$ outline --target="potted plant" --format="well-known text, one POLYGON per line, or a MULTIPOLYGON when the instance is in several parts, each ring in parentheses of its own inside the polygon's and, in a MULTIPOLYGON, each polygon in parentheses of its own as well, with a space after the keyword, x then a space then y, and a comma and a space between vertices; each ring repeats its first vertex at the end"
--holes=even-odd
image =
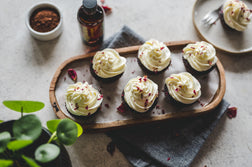
POLYGON ((3 104, 10 109, 16 111, 21 112, 21 117, 17 120, 13 120, 0 123, 0 167, 33 167, 46 166, 61 167, 65 166, 67 167, 71 167, 71 162, 68 154, 66 150, 63 145, 70 145, 74 143, 78 137, 82 134, 83 130, 81 126, 77 123, 69 119, 59 119, 47 121, 47 129, 42 127, 40 119, 35 115, 30 113, 35 112, 42 109, 44 107, 44 103, 35 101, 4 101, 3 104), (29 114, 24 115, 24 113, 29 113, 29 114))

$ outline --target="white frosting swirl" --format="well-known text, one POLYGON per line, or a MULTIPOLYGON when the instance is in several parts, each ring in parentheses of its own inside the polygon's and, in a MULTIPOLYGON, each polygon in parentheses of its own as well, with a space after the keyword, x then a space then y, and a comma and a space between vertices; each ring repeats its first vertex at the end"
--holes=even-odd
POLYGON ((94 71, 96 74, 97 75, 102 78, 110 78, 119 75, 125 71, 126 65, 126 58, 122 57, 118 54, 118 52, 113 49, 111 49, 107 48, 102 51, 97 52, 93 58, 92 63, 93 63, 92 67, 94 71))
POLYGON ((163 43, 153 39, 151 39, 143 44, 139 49, 138 53, 138 57, 141 62, 148 70, 156 72, 164 70, 170 63, 171 62, 171 58, 170 57, 171 53, 167 46, 163 43))
POLYGON ((65 96, 66 100, 66 106, 69 112, 75 115, 82 116, 87 116, 92 114, 95 113, 100 106, 103 100, 103 94, 102 96, 99 92, 86 82, 83 85, 81 82, 77 82, 76 84, 69 85, 66 92, 65 96))
POLYGON ((229 0, 225 2, 223 6, 223 15, 225 23, 232 28, 238 31, 244 31, 247 27, 250 21, 250 17, 251 11, 246 5, 244 2, 237 0, 229 0))
POLYGON ((158 85, 149 79, 148 80, 147 76, 142 77, 138 76, 135 78, 130 79, 124 88, 124 98, 125 102, 129 105, 129 107, 138 112, 145 112, 149 109, 150 109, 153 104, 157 98, 158 96, 158 85))
POLYGON ((203 42, 197 42, 194 44, 188 44, 183 50, 183 56, 189 63, 191 67, 197 71, 206 71, 212 67, 214 65, 215 65, 218 59, 216 55, 216 51, 214 47, 210 44, 206 42, 202 41, 203 42))
POLYGON ((166 78, 165 83, 167 87, 169 95, 177 101, 182 103, 185 104, 191 104, 195 102, 201 95, 201 86, 198 80, 189 73, 187 72, 181 72, 183 73, 176 74, 172 74, 170 77, 166 78))

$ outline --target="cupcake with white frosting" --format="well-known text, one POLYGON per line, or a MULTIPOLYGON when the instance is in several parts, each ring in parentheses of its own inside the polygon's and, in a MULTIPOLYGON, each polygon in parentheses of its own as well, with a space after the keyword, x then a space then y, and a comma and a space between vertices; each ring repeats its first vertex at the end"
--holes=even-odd
POLYGON ((195 74, 204 74, 210 72, 215 66, 218 59, 216 55, 216 51, 214 47, 210 44, 206 42, 202 41, 203 42, 197 42, 194 44, 189 44, 184 48, 183 49, 183 56, 182 56, 184 64, 187 70, 188 71, 195 74))
POLYGON ((188 72, 184 72, 177 74, 173 74, 165 80, 165 94, 173 103, 180 104, 187 104, 185 105, 191 104, 198 100, 201 95, 201 86, 198 80, 188 72))
POLYGON ((135 111, 139 113, 144 113, 153 109, 155 106, 157 102, 158 96, 158 85, 151 80, 147 78, 147 76, 142 77, 138 76, 135 78, 130 79, 124 88, 122 98, 123 100, 131 110, 135 111))
POLYGON ((117 79, 124 73, 126 66, 126 58, 123 57, 119 55, 119 54, 116 50, 108 48, 101 51, 98 51, 94 56, 91 65, 91 72, 96 79, 104 81, 113 81, 117 79))
POLYGON ((138 55, 138 62, 141 67, 146 71, 150 73, 158 73, 166 70, 169 66, 171 62, 171 53, 167 46, 163 43, 153 39, 147 41, 139 48, 138 55))
POLYGON ((225 27, 228 27, 234 30, 239 31, 244 31, 247 27, 250 22, 251 18, 251 12, 252 12, 243 1, 235 0, 227 0, 224 4, 221 11, 220 10, 220 15, 221 21, 225 27))
POLYGON ((95 113, 99 110, 103 100, 103 95, 99 93, 99 91, 94 88, 86 82, 84 83, 78 82, 75 84, 69 85, 65 94, 65 104, 67 109, 72 115, 79 116, 87 116, 91 115, 95 113))

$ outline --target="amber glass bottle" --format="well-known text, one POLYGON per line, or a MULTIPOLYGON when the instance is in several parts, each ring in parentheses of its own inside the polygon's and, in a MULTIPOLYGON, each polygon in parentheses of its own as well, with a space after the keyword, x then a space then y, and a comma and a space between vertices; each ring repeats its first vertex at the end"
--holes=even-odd
POLYGON ((80 24, 80 29, 83 42, 87 45, 92 46, 98 45, 102 43, 103 39, 104 27, 103 23, 104 21, 104 12, 102 8, 97 4, 97 0, 83 0, 83 4, 82 5, 78 11, 77 18, 80 24))

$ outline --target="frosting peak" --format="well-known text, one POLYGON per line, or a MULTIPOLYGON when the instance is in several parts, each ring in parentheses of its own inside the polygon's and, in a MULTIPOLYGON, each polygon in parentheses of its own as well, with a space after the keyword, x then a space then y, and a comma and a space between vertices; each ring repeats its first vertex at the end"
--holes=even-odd
POLYGON ((251 11, 244 2, 237 0, 228 0, 224 3, 223 8, 223 15, 225 23, 232 28, 238 31, 244 31, 249 23, 250 23, 250 17, 251 11))
POLYGON ((170 77, 166 78, 165 83, 167 87, 169 94, 177 101, 186 104, 191 104, 195 102, 201 95, 201 86, 198 80, 189 73, 187 72, 181 72, 183 73, 176 74, 172 74, 170 77))
POLYGON ((194 44, 188 44, 183 50, 183 58, 186 59, 192 68, 198 71, 206 71, 216 64, 216 63, 218 59, 216 55, 216 51, 214 47, 210 44, 206 42, 202 41, 203 42, 197 42, 194 44))
POLYGON ((139 49, 138 53, 138 57, 141 62, 148 70, 156 72, 161 71, 167 67, 170 63, 171 60, 170 55, 171 55, 170 51, 165 44, 156 40, 152 39, 143 44, 139 49))
POLYGON ((81 82, 77 82, 76 84, 69 85, 68 87, 65 95, 66 99, 66 106, 69 112, 75 115, 82 116, 86 116, 95 113, 100 106, 103 100, 103 94, 102 96, 99 92, 86 82, 83 85, 81 82))
POLYGON ((125 71, 126 65, 126 58, 120 56, 119 53, 112 49, 107 48, 102 51, 98 51, 95 55, 92 62, 93 63, 92 67, 96 74, 97 75, 102 78, 110 78, 121 74, 125 71))
POLYGON ((124 98, 125 102, 129 105, 129 107, 138 112, 145 112, 151 108, 155 101, 158 96, 158 85, 154 83, 154 82, 147 78, 147 76, 142 77, 138 76, 138 77, 130 79, 126 85, 124 89, 124 98))

